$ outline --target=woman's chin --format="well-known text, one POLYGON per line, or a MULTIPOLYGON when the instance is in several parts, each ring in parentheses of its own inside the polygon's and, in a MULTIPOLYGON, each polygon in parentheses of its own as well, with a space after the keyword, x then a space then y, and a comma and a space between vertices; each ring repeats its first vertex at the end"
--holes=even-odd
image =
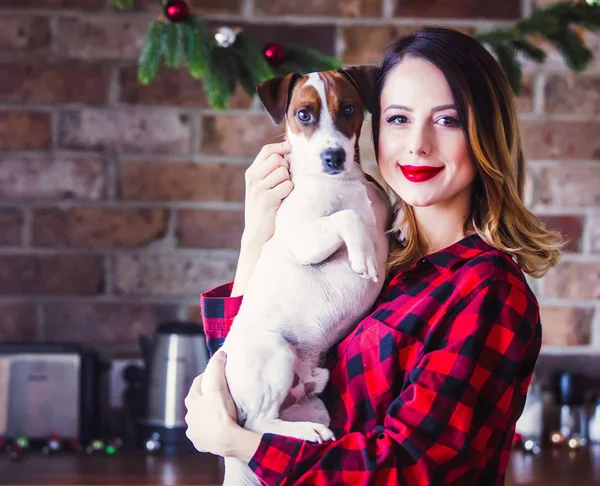
POLYGON ((423 194, 419 194, 414 197, 403 198, 404 201, 411 206, 416 207, 429 207, 434 205, 439 202, 439 198, 435 196, 426 197, 425 198, 423 194))

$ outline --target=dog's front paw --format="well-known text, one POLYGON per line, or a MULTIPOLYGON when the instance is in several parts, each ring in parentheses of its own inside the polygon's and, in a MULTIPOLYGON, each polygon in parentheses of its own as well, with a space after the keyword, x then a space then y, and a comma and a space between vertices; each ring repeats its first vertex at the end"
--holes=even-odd
POLYGON ((335 436, 331 430, 325 426, 321 424, 309 422, 298 422, 293 424, 293 426, 290 431, 293 435, 296 438, 317 443, 321 443, 335 440, 335 436))
POLYGON ((352 252, 348 251, 349 262, 353 271, 362 277, 373 281, 374 282, 378 282, 378 276, 377 265, 375 261, 375 253, 371 244, 371 247, 366 249, 352 252))

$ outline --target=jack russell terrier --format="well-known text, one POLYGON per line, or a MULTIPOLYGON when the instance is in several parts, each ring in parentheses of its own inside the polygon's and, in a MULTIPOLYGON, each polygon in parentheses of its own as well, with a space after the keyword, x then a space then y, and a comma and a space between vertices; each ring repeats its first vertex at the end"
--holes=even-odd
MULTIPOLYGON (((260 433, 273 433, 315 442, 334 440, 333 434, 328 428, 330 419, 324 404, 316 395, 322 392, 329 378, 329 371, 321 366, 328 349, 346 336, 372 307, 384 284, 388 249, 387 229, 392 214, 386 193, 363 172, 360 163, 358 144, 365 108, 372 111, 376 67, 363 66, 305 75, 292 74, 264 82, 257 88, 260 99, 275 124, 286 121, 286 134, 291 146, 289 169, 294 188, 278 208, 274 235, 264 246, 246 288, 242 304, 222 347, 227 354, 226 378, 237 409, 238 420, 245 428, 260 433)), ((260 483, 246 463, 234 458, 226 458, 224 484, 228 486, 256 485, 260 483)), ((210 361, 202 381, 203 392, 214 387, 210 361)))

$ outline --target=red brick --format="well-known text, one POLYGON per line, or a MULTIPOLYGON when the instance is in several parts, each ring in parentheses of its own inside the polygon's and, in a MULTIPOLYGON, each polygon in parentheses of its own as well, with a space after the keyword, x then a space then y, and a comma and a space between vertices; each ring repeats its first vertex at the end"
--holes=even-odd
MULTIPOLYGON (((121 101, 127 103, 146 105, 180 106, 186 108, 205 108, 209 106, 202 82, 193 78, 187 70, 161 70, 149 85, 142 85, 137 78, 137 66, 128 66, 121 71, 121 101)), ((229 101, 229 108, 246 108, 250 106, 251 100, 240 86, 239 88, 229 101)))
MULTIPOLYGON (((342 45, 341 58, 344 63, 351 64, 377 64, 382 61, 385 51, 392 43, 405 36, 410 34, 423 27, 424 24, 415 23, 415 25, 404 25, 400 26, 386 25, 367 26, 365 25, 356 25, 342 26, 341 31, 342 45)), ((457 30, 461 31, 469 35, 473 35, 475 31, 473 27, 456 26, 452 26, 457 30)))
POLYGON ((552 230, 559 231, 563 237, 563 241, 567 243, 563 250, 569 252, 580 252, 581 250, 583 231, 583 216, 567 215, 542 215, 538 217, 552 230))
MULTIPOLYGON (((226 13, 237 14, 241 13, 242 0, 192 0, 187 3, 194 14, 198 15, 203 14, 226 13)), ((156 0, 134 0, 134 10, 152 12, 157 12, 159 8, 157 5, 156 0)))
POLYGON ((106 184, 104 164, 101 158, 93 157, 81 157, 65 156, 54 158, 47 155, 18 155, 6 153, 0 155, 0 199, 14 199, 19 198, 38 199, 42 198, 55 199, 81 199, 98 200, 104 197, 106 184))
POLYGON ((50 115, 46 113, 22 112, 14 112, 0 112, 0 150, 27 150, 46 149, 50 147, 51 143, 51 122, 50 115))
POLYGON ((263 145, 283 140, 285 129, 283 125, 275 126, 266 114, 254 115, 227 115, 206 116, 202 119, 201 150, 202 154, 217 155, 256 157, 263 145))
POLYGON ((23 221, 23 217, 21 211, 10 209, 0 209, 0 246, 16 246, 20 245, 22 241, 23 221))
POLYGON ((125 247, 138 247, 146 245, 163 237, 167 230, 167 211, 163 209, 111 208, 74 208, 69 210, 51 209, 39 210, 34 213, 33 226, 33 241, 35 246, 79 247, 100 248, 125 247))
POLYGON ((549 75, 545 87, 545 109, 548 114, 574 114, 586 116, 600 114, 600 77, 596 76, 566 74, 560 75, 557 74, 553 75, 549 75))
POLYGON ((485 19, 518 19, 521 15, 521 0, 488 0, 484 2, 480 0, 396 0, 395 16, 399 17, 440 18, 468 18, 472 19, 476 18, 485 19))
POLYGON ((587 121, 583 122, 569 122, 553 120, 544 121, 532 120, 522 120, 521 126, 524 142, 524 151, 527 159, 546 159, 551 158, 555 159, 568 158, 585 159, 600 158, 600 122, 587 121))
POLYGON ((0 342, 13 341, 31 342, 35 340, 37 336, 37 319, 35 306, 28 303, 1 302, 0 305, 0 342))
POLYGON ((48 18, 40 16, 5 14, 0 17, 0 54, 12 56, 25 54, 30 55, 50 54, 51 32, 48 18))
POLYGON ((121 195, 124 200, 177 201, 217 201, 236 202, 243 201, 245 188, 245 174, 246 166, 234 164, 209 164, 142 162, 124 162, 121 167, 121 195))
POLYGON ((593 313, 593 309, 587 309, 568 307, 546 306, 541 306, 540 310, 540 314, 543 331, 542 334, 542 345, 564 346, 585 345, 590 344, 591 336, 591 322, 593 313))
POLYGON ((255 9, 258 14, 266 15, 323 16, 364 17, 380 17, 382 10, 381 0, 339 0, 335 1, 309 0, 255 0, 255 9))
POLYGON ((110 70, 109 66, 91 63, 84 63, 76 61, 60 61, 49 63, 12 63, 0 65, 3 74, 0 78, 0 102, 7 103, 30 104, 82 103, 91 104, 104 104, 107 100, 110 78, 110 70))
POLYGON ((25 0, 2 0, 2 7, 6 8, 41 9, 60 9, 79 10, 92 11, 103 10, 106 4, 106 0, 25 0))
POLYGON ((0 293, 10 295, 60 295, 69 294, 80 295, 97 294, 103 292, 104 287, 103 264, 103 258, 96 256, 62 255, 55 256, 35 255, 0 255, 0 293))
POLYGON ((549 297, 584 300, 596 300, 600 299, 600 263, 592 261, 586 262, 563 262, 558 265, 549 271, 544 278, 544 294, 549 297))
POLYGON ((577 207, 596 206, 600 205, 600 171, 596 168, 573 165, 563 165, 556 167, 545 167, 540 170, 539 179, 539 200, 543 204, 560 207, 561 206, 573 206, 577 207))
POLYGON ((48 304, 44 306, 45 335, 48 341, 75 341, 83 343, 100 344, 131 344, 136 343, 141 335, 152 335, 157 324, 164 320, 177 318, 177 306, 119 302, 91 302, 75 302, 48 304))
POLYGON ((69 17, 61 18, 59 22, 56 46, 58 55, 67 57, 83 59, 99 59, 122 60, 137 59, 143 48, 145 35, 149 22, 147 18, 133 18, 129 16, 120 17, 118 15, 111 17, 89 17, 85 18, 69 17))
POLYGON ((177 235, 179 246, 189 248, 226 248, 239 249, 240 241, 244 226, 244 213, 240 211, 214 210, 179 210, 177 218, 177 235))
POLYGON ((202 254, 145 252, 135 254, 131 253, 118 255, 116 259, 115 272, 116 288, 119 293, 141 295, 159 295, 164 294, 197 296, 204 291, 232 280, 234 275, 238 257, 209 252, 202 254))
POLYGON ((190 125, 187 115, 170 112, 98 109, 88 109, 80 111, 63 111, 60 118, 59 131, 59 143, 62 148, 81 150, 113 150, 125 152, 187 154, 190 150, 190 125))

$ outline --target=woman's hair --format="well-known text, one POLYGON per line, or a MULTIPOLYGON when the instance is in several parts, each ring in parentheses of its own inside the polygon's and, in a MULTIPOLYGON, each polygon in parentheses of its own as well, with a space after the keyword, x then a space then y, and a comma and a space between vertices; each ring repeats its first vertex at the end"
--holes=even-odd
MULTIPOLYGON (((465 229, 474 231, 491 246, 511 254, 523 271, 536 277, 540 276, 557 263, 562 244, 558 233, 549 231, 541 221, 525 207, 523 200, 525 167, 517 118, 517 112, 512 90, 503 71, 492 55, 477 41, 465 34, 449 29, 428 27, 399 40, 388 49, 381 66, 376 84, 376 94, 379 101, 386 80, 391 71, 406 58, 418 58, 430 62, 442 72, 449 85, 477 172, 473 187, 472 212, 465 229)), ((399 241, 391 251, 388 266, 393 269, 401 269, 413 263, 419 256, 419 240, 413 208, 392 193, 391 197, 397 200, 398 217, 391 231, 399 235, 399 241)), ((373 112, 372 125, 375 152, 378 157, 380 106, 378 101, 373 112)))

